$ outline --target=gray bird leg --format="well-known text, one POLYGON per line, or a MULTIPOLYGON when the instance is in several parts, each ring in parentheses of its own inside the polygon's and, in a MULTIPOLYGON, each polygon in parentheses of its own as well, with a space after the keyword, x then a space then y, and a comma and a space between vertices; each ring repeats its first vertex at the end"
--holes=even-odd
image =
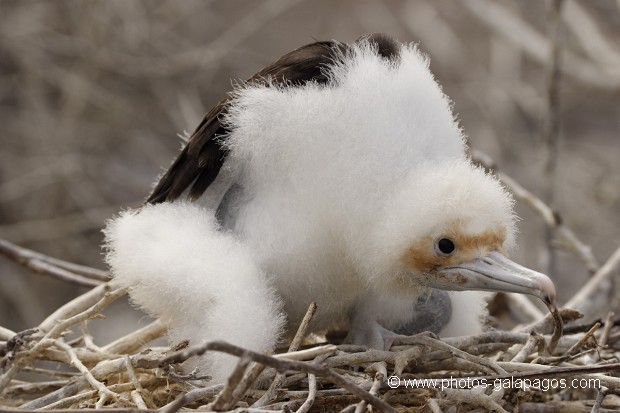
POLYGON ((346 341, 353 344, 362 345, 377 349, 388 350, 397 337, 404 337, 427 331, 438 333, 449 323, 452 317, 452 304, 450 295, 445 291, 431 289, 417 298, 401 297, 385 297, 369 294, 358 301, 350 318, 350 329, 346 341))
POLYGON ((383 350, 389 350, 396 338, 402 336, 391 331, 380 325, 376 320, 363 317, 353 317, 350 321, 350 329, 345 341, 352 344, 365 346, 372 348, 383 350))

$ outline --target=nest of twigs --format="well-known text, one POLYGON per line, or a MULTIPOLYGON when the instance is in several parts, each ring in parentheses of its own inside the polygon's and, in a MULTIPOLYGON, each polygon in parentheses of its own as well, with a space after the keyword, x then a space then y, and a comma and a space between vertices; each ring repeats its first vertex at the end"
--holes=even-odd
POLYGON ((0 404, 7 410, 68 410, 102 408, 120 410, 136 409, 169 412, 191 409, 206 411, 361 412, 366 411, 449 412, 484 411, 507 412, 619 412, 620 368, 620 328, 612 313, 602 322, 575 324, 581 315, 577 310, 561 309, 559 314, 568 326, 551 355, 548 346, 555 325, 550 315, 532 324, 507 331, 490 331, 474 336, 441 339, 425 333, 397 340, 389 352, 356 346, 323 342, 300 348, 316 308, 311 306, 288 350, 275 355, 258 354, 220 341, 193 345, 182 343, 172 348, 149 347, 149 343, 166 333, 164 326, 157 321, 103 346, 99 346, 87 332, 86 324, 101 316, 102 309, 126 294, 100 271, 51 258, 1 241, 0 252, 36 271, 95 287, 62 306, 35 328, 16 333, 0 327, 0 404), (225 384, 213 384, 197 370, 184 375, 178 364, 192 357, 198 357, 206 351, 224 352, 239 357, 238 365, 225 384), (70 340, 70 329, 83 332, 70 340))

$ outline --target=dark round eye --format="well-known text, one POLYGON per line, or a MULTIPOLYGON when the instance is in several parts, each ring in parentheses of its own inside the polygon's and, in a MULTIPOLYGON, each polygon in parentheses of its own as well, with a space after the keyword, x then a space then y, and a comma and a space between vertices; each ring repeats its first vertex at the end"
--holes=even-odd
POLYGON ((453 241, 447 238, 441 238, 437 243, 437 249, 443 254, 448 255, 454 252, 456 248, 456 247, 453 241))

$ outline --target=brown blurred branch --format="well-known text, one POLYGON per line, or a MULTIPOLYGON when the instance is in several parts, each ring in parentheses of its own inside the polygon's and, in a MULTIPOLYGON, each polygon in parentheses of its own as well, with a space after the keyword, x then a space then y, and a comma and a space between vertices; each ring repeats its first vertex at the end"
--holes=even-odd
POLYGON ((575 308, 587 314, 591 315, 599 311, 610 303, 609 297, 618 293, 618 282, 620 271, 620 246, 609 258, 605 263, 593 276, 566 304, 567 307, 575 308), (614 283, 616 284, 614 289, 614 283))
MULTIPOLYGON (((544 167, 544 191, 547 204, 555 205, 555 192, 557 185, 557 169, 559 153, 560 129, 560 72, 561 66, 560 61, 562 48, 561 41, 561 16, 563 0, 552 0, 549 15, 548 58, 546 82, 546 113, 542 121, 542 141, 545 147, 545 153, 546 157, 544 167)), ((556 252, 553 246, 554 228, 546 226, 547 254, 547 274, 553 278, 556 273, 556 252)))
POLYGON ((109 274, 105 271, 90 267, 58 259, 14 244, 6 240, 0 239, 0 254, 4 255, 14 261, 36 272, 41 271, 41 265, 46 269, 52 267, 70 272, 76 275, 98 281, 108 281, 110 278, 109 274))
POLYGON ((583 4, 574 0, 564 0, 566 4, 564 5, 562 14, 567 27, 575 37, 580 44, 583 51, 591 59, 598 62, 599 67, 609 75, 616 76, 620 68, 620 50, 617 44, 607 38, 604 32, 601 28, 602 26, 586 9, 587 2, 583 4))
POLYGON ((88 287, 91 287, 99 285, 108 278, 105 272, 88 267, 66 262, 20 247, 5 240, 0 239, 0 254, 37 273, 50 276, 75 284, 88 287))
POLYGON ((52 218, 22 221, 12 224, 8 224, 0 226, 0 231, 3 235, 3 237, 18 242, 49 240, 61 238, 70 234, 80 233, 89 230, 101 228, 105 220, 118 211, 118 207, 105 207, 95 208, 52 218))
MULTIPOLYGON (((545 66, 549 65, 549 57, 547 53, 550 47, 547 39, 533 27, 507 8, 499 3, 489 0, 470 0, 460 3, 482 22, 495 32, 506 38, 520 48, 532 58, 545 66)), ((616 70, 612 73, 603 70, 577 55, 567 51, 561 70, 573 78, 585 84, 605 90, 617 90, 620 86, 620 71, 616 70)))

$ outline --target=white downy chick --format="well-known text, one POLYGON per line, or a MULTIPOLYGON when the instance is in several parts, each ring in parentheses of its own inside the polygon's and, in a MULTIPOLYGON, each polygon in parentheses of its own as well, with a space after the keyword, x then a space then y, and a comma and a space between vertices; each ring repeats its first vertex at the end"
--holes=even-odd
MULTIPOLYGON (((221 294, 219 288, 229 288, 230 297, 255 287, 257 300, 247 307, 268 309, 249 316, 254 324, 280 326, 276 302, 281 299, 290 334, 296 327, 311 301, 316 301, 319 309, 311 328, 321 330, 342 322, 349 322, 349 341, 379 348, 388 348, 395 336, 392 330, 409 322, 416 310, 416 298, 434 289, 453 291, 473 290, 518 292, 535 295, 549 303, 555 300, 554 284, 545 276, 511 262, 504 254, 514 244, 515 224, 512 198, 496 179, 472 164, 466 153, 466 144, 446 98, 431 74, 428 60, 414 45, 400 44, 383 35, 372 35, 349 45, 333 42, 320 42, 297 49, 265 68, 207 114, 185 148, 155 188, 147 202, 156 203, 178 199, 186 190, 193 201, 207 192, 221 229, 211 220, 197 229, 190 216, 174 217, 174 209, 187 210, 188 204, 148 207, 137 215, 127 214, 122 217, 129 229, 126 237, 112 224, 107 236, 113 259, 109 259, 114 276, 132 287, 132 298, 150 313, 162 317, 170 310, 165 304, 152 305, 142 301, 141 284, 120 264, 149 248, 157 248, 167 266, 155 266, 147 281, 178 285, 177 289, 159 288, 171 300, 190 299, 184 288, 195 288, 194 295, 221 294), (157 214, 163 214, 182 247, 167 251, 173 237, 165 236, 137 241, 139 216, 148 211, 152 212, 151 226, 160 226, 157 214), (244 263, 245 279, 233 281, 229 259, 244 263), (216 243, 223 243, 226 253, 214 253, 216 243), (161 243, 161 247, 148 247, 148 243, 161 243), (211 283, 214 278, 231 284, 211 283), (260 281, 250 282, 252 274, 260 281)), ((215 302, 192 296, 196 302, 170 321, 172 337, 193 340, 226 339, 255 349, 274 344, 263 336, 257 342, 255 329, 244 333, 239 319, 217 331, 204 322, 198 331, 193 327, 201 311, 220 313, 215 302)), ((461 334, 465 323, 472 322, 470 332, 480 331, 481 293, 451 297, 452 313, 438 328, 461 334)))

